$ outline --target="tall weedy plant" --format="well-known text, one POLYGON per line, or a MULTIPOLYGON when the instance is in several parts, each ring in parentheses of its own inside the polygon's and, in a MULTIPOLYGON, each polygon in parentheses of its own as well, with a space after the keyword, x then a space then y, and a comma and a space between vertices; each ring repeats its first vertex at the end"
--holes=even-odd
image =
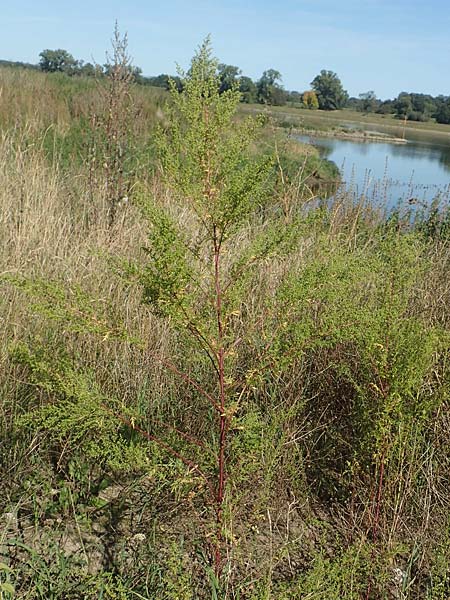
POLYGON ((115 223, 120 203, 127 197, 131 185, 133 160, 132 155, 134 136, 133 128, 137 113, 131 90, 135 81, 136 70, 133 66, 131 58, 128 52, 128 39, 126 34, 121 36, 116 22, 112 43, 112 54, 107 53, 107 61, 103 69, 106 79, 102 78, 98 83, 99 99, 99 107, 93 110, 90 119, 91 123, 92 139, 90 144, 89 169, 89 178, 91 189, 96 176, 96 170, 100 167, 100 176, 107 206, 107 213, 108 223, 110 227, 115 223))
POLYGON ((247 263, 257 258, 249 256, 233 269, 224 265, 224 257, 233 244, 233 238, 258 205, 270 167, 270 160, 252 160, 249 149, 262 122, 252 119, 239 123, 234 118, 241 95, 237 86, 221 94, 216 60, 211 58, 210 40, 206 40, 194 58, 187 74, 181 71, 183 85, 181 94, 172 83, 171 94, 173 102, 170 126, 157 136, 163 177, 179 207, 187 211, 196 223, 197 239, 189 240, 165 207, 156 202, 143 204, 151 228, 149 254, 152 264, 141 276, 145 300, 160 314, 171 319, 175 326, 189 332, 209 360, 214 383, 210 393, 203 388, 198 390, 208 400, 216 416, 215 454, 216 458, 215 480, 212 484, 216 524, 214 560, 216 576, 222 570, 223 514, 227 480, 227 445, 231 422, 237 410, 237 388, 233 376, 237 340, 229 326, 231 317, 239 313, 239 297, 234 293, 247 263))

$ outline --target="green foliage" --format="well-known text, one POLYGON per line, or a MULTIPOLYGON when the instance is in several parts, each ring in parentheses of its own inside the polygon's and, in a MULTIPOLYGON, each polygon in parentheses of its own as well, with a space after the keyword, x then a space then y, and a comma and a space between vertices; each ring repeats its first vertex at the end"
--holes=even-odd
POLYGON ((422 234, 428 240, 443 241, 450 240, 450 206, 441 204, 438 197, 430 205, 424 209, 415 211, 412 217, 414 229, 422 234))
POLYGON ((436 113, 436 122, 444 124, 450 124, 450 98, 441 98, 438 103, 438 107, 436 113))
POLYGON ((242 96, 242 102, 249 104, 250 103, 257 103, 257 87, 251 78, 245 76, 241 76, 239 82, 239 90, 242 96))
POLYGON ((221 84, 220 85, 219 92, 222 93, 228 90, 234 89, 238 85, 240 85, 240 79, 241 71, 238 67, 221 63, 218 66, 218 72, 221 84))
POLYGON ((15 589, 13 583, 14 571, 6 564, 0 561, 0 596, 1 600, 8 600, 14 598, 15 594, 15 589))
MULTIPOLYGON (((326 376, 321 390, 322 400, 313 409, 319 415, 328 401, 341 403, 335 389, 341 387, 347 403, 332 410, 342 418, 321 437, 323 455, 332 455, 334 464, 342 464, 369 465, 387 443, 394 453, 398 423, 409 424, 419 421, 425 423, 436 408, 437 396, 421 393, 445 344, 445 335, 410 313, 417 280, 428 267, 426 259, 418 260, 420 241, 417 237, 391 233, 371 247, 351 252, 330 248, 290 279, 280 291, 277 302, 286 307, 294 307, 293 312, 285 312, 286 321, 272 352, 289 355, 289 348, 295 348, 293 360, 316 363, 319 370, 324 366, 334 382, 332 395, 328 396, 326 376), (345 441, 350 434, 352 439, 351 449, 345 441)), ((340 477, 332 485, 339 489, 345 481, 340 477)))
POLYGON ((359 95, 360 103, 360 110, 365 113, 375 112, 379 102, 378 101, 375 93, 373 90, 366 92, 359 95))
POLYGON ((175 222, 165 210, 146 201, 143 208, 149 223, 148 245, 145 249, 148 258, 148 262, 138 276, 138 280, 143 290, 143 301, 152 306, 157 313, 163 316, 176 316, 190 305, 188 294, 188 285, 196 281, 195 274, 187 256, 188 241, 184 239, 175 222))
POLYGON ((65 50, 61 49, 53 50, 46 49, 40 53, 40 69, 47 72, 64 72, 70 74, 77 64, 75 60, 71 54, 65 50))
POLYGON ((194 594, 190 570, 182 551, 183 549, 182 544, 177 544, 173 543, 168 551, 168 556, 165 562, 164 574, 159 597, 164 598, 164 600, 193 600, 194 594))
POLYGON ((436 105, 435 101, 431 96, 424 94, 401 92, 392 104, 398 118, 414 121, 428 121, 432 115, 436 112, 436 105))
POLYGON ((126 471, 148 467, 147 450, 139 437, 131 436, 116 415, 132 420, 137 415, 130 415, 127 406, 122 403, 106 398, 98 388, 91 374, 80 372, 71 358, 62 356, 50 362, 45 348, 30 350, 26 345, 18 345, 12 351, 12 357, 18 363, 28 367, 30 374, 30 383, 45 391, 48 398, 46 403, 40 404, 22 417, 19 424, 23 427, 29 427, 47 434, 47 443, 56 442, 60 444, 66 443, 93 461, 100 461, 115 469, 126 471))
POLYGON ((286 104, 286 94, 280 84, 282 78, 280 71, 272 69, 264 71, 257 83, 257 95, 259 103, 277 106, 286 104))
POLYGON ((314 556, 307 571, 295 581, 286 586, 286 591, 280 590, 275 592, 274 597, 280 600, 288 600, 292 598, 314 598, 318 600, 356 600, 363 597, 367 591, 369 578, 378 575, 381 579, 380 583, 383 588, 383 576, 378 573, 378 565, 374 565, 369 546, 359 546, 355 545, 336 553, 338 554, 330 558, 320 553, 314 556))
POLYGON ((315 92, 316 91, 305 91, 302 97, 302 101, 305 107, 312 110, 315 110, 319 108, 319 101, 315 92))
POLYGON ((319 108, 323 110, 336 110, 344 107, 348 98, 348 93, 343 89, 342 84, 338 76, 333 71, 322 70, 319 75, 317 75, 311 83, 312 86, 317 95, 319 103, 319 108))
POLYGON ((426 592, 426 600, 445 600, 448 596, 450 592, 450 522, 444 531, 440 532, 438 540, 434 540, 433 548, 434 560, 429 575, 429 579, 426 592))
POLYGON ((85 600, 96 600, 100 598, 107 600, 128 600, 134 592, 127 583, 115 574, 106 571, 95 574, 86 573, 82 560, 76 556, 68 556, 50 539, 41 541, 46 544, 45 552, 40 553, 33 548, 19 541, 11 540, 10 543, 21 556, 21 576, 14 596, 7 588, 1 599, 7 600, 17 597, 25 597, 31 600, 58 600, 63 597, 69 600, 77 600, 81 598, 85 600))
POLYGON ((166 133, 160 132, 158 144, 164 177, 178 197, 186 200, 210 235, 216 227, 220 239, 226 239, 258 205, 258 201, 263 193, 270 163, 269 159, 257 161, 250 159, 249 147, 262 123, 261 119, 248 119, 241 123, 234 121, 234 115, 241 96, 237 86, 220 94, 220 79, 216 71, 217 62, 210 58, 210 48, 205 44, 192 62, 188 77, 183 80, 183 91, 180 95, 173 85, 172 94, 175 112, 166 133))
POLYGON ((127 342, 138 345, 142 343, 138 338, 130 334, 124 324, 117 320, 113 306, 107 300, 94 298, 79 285, 75 284, 70 287, 57 281, 51 281, 40 278, 29 278, 22 275, 5 275, 0 278, 0 281, 6 282, 21 290, 31 298, 31 306, 32 310, 55 322, 62 323, 71 331, 75 333, 89 333, 102 337, 104 341, 110 338, 127 342))
MULTIPOLYGON (((2 275, 2 280, 31 298, 29 314, 23 309, 20 294, 5 290, 1 304, 5 317, 5 340, 25 333, 28 342, 1 354, 2 466, 1 515, 18 514, 17 539, 1 542, 9 564, 0 566, 0 588, 3 595, 34 598, 259 598, 352 598, 397 595, 443 600, 449 595, 447 511, 449 366, 448 362, 447 215, 436 207, 418 214, 411 226, 398 216, 385 223, 368 210, 343 203, 305 209, 297 186, 299 165, 309 186, 319 172, 319 157, 301 152, 293 157, 278 148, 275 169, 272 151, 261 150, 261 120, 240 120, 235 113, 244 84, 232 67, 218 67, 206 42, 199 50, 189 71, 171 85, 172 105, 161 112, 157 146, 160 161, 154 182, 147 173, 133 195, 142 210, 129 209, 127 224, 118 221, 110 237, 95 225, 78 231, 77 195, 89 195, 71 161, 89 127, 84 111, 92 98, 90 85, 59 72, 47 78, 55 106, 78 124, 62 120, 42 143, 55 162, 52 178, 56 187, 63 162, 62 203, 55 228, 27 232, 12 206, 5 211, 5 274, 27 269, 52 275, 2 275), (58 541, 63 530, 77 525, 80 539, 90 533, 102 549, 102 571, 92 575, 82 550, 69 557, 58 541), (125 256, 110 258, 131 296, 92 261, 92 242, 125 256), (231 565, 221 573, 205 566, 216 548, 229 552, 231 565), (62 222, 74 241, 49 248, 62 222), (117 482, 121 491, 113 501, 103 494, 117 482), (401 588, 392 584, 394 565, 402 574, 401 588), (141 288, 143 306, 136 306, 133 286, 141 288), (67 189, 76 201, 65 214, 67 189), (33 547, 19 545, 34 531, 33 547), (98 294, 98 280, 105 281, 105 293, 98 294)), ((28 187, 41 175, 23 177, 33 147, 29 138, 16 167, 19 177, 8 182, 8 191, 22 208, 22 193, 38 196, 36 218, 42 228, 41 195, 28 187)))

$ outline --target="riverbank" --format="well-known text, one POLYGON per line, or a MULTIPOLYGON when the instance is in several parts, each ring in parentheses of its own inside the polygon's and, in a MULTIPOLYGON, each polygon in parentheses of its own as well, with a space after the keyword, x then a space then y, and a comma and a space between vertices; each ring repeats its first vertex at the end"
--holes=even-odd
POLYGON ((305 128, 297 128, 292 130, 294 133, 305 136, 335 138, 357 142, 373 142, 397 144, 407 144, 407 140, 403 138, 391 136, 383 133, 374 131, 350 130, 340 129, 338 130, 334 129, 330 131, 323 131, 305 128))
POLYGON ((393 138, 431 141, 445 145, 450 145, 450 125, 441 124, 431 121, 422 123, 410 121, 405 122, 396 119, 394 115, 383 115, 372 113, 366 115, 357 111, 346 109, 333 111, 311 110, 292 107, 265 107, 257 104, 253 105, 241 105, 241 113, 265 113, 280 127, 314 131, 314 135, 324 132, 333 137, 337 137, 340 131, 356 130, 356 132, 371 131, 381 134, 387 134, 393 138))
POLYGON ((254 149, 255 155, 273 155, 274 147, 278 165, 276 170, 278 173, 276 187, 281 181, 285 184, 301 183, 301 187, 309 190, 308 194, 313 193, 325 198, 334 193, 337 187, 341 182, 341 173, 336 163, 323 156, 320 151, 314 144, 299 140, 292 136, 292 131, 279 127, 268 126, 262 131, 258 144, 254 149))

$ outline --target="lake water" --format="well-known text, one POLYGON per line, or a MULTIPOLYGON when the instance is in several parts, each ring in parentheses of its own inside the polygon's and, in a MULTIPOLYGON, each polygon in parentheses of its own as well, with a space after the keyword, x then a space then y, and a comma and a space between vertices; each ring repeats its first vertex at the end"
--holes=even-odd
MULTIPOLYGON (((437 198, 446 203, 450 197, 450 137, 419 134, 419 139, 411 139, 418 134, 413 131, 406 144, 399 144, 379 142, 361 142, 322 137, 299 136, 299 140, 311 143, 318 148, 323 157, 333 161, 340 168, 344 186, 357 197, 364 196, 376 202, 384 202, 390 207, 413 198, 416 205, 429 204, 433 199, 437 198)), ((372 125, 371 130, 376 129, 372 125)))

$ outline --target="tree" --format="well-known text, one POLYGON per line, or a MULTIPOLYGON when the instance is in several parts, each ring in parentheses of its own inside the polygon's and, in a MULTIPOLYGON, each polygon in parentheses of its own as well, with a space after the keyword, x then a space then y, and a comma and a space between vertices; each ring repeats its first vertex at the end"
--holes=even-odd
POLYGON ((437 123, 450 124, 450 96, 445 99, 441 97, 438 97, 438 106, 435 114, 437 123))
POLYGON ((98 67, 89 62, 85 63, 84 64, 81 60, 78 65, 78 69, 77 70, 80 75, 83 75, 89 77, 98 77, 102 75, 102 70, 98 67))
POLYGON ((394 105, 396 116, 401 119, 407 119, 413 121, 420 121, 424 122, 429 120, 436 113, 439 101, 431 96, 426 94, 403 92, 402 91, 394 102, 394 105))
POLYGON ((411 93, 412 113, 409 117, 410 120, 428 121, 435 112, 436 112, 437 106, 435 101, 431 95, 418 93, 411 93))
POLYGON ((220 63, 218 66, 218 71, 220 82, 220 93, 222 93, 233 88, 238 85, 238 80, 241 74, 241 70, 236 66, 220 63))
POLYGON ((343 89, 342 83, 336 73, 328 70, 322 70, 319 75, 317 75, 311 83, 312 86, 317 95, 320 110, 335 110, 343 108, 347 102, 348 96, 347 91, 343 89))
POLYGON ((379 114, 390 114, 394 112, 394 101, 390 99, 389 99, 380 103, 376 111, 379 114))
POLYGON ((293 90, 289 92, 286 92, 286 96, 287 102, 292 103, 292 105, 302 105, 303 100, 302 99, 303 97, 301 93, 295 90, 293 90))
POLYGON ((62 49, 53 50, 47 49, 40 52, 40 62, 39 64, 42 71, 49 72, 65 72, 72 75, 76 68, 78 63, 70 53, 62 49))
POLYGON ((411 96, 406 92, 402 92, 394 102, 395 113, 397 117, 403 119, 407 119, 413 110, 411 96))
POLYGON ((319 108, 319 102, 316 94, 315 91, 307 91, 303 93, 302 99, 303 103, 306 108, 314 110, 319 108))
POLYGON ((241 98, 243 103, 257 103, 257 87, 255 83, 254 83, 252 79, 246 76, 242 76, 239 81, 239 90, 242 96, 241 98))
POLYGON ((286 101, 286 94, 281 85, 282 76, 280 72, 273 69, 269 69, 264 72, 257 83, 257 90, 258 102, 271 105, 283 105, 286 101))
POLYGON ((177 76, 173 76, 166 74, 161 74, 157 76, 145 77, 141 77, 140 81, 143 85, 147 85, 156 87, 160 87, 169 90, 170 88, 170 81, 175 82, 178 90, 181 91, 182 87, 180 78, 177 76))
POLYGON ((375 92, 372 90, 367 92, 359 94, 360 104, 360 110, 366 114, 370 112, 375 112, 376 109, 379 103, 376 96, 375 92))

